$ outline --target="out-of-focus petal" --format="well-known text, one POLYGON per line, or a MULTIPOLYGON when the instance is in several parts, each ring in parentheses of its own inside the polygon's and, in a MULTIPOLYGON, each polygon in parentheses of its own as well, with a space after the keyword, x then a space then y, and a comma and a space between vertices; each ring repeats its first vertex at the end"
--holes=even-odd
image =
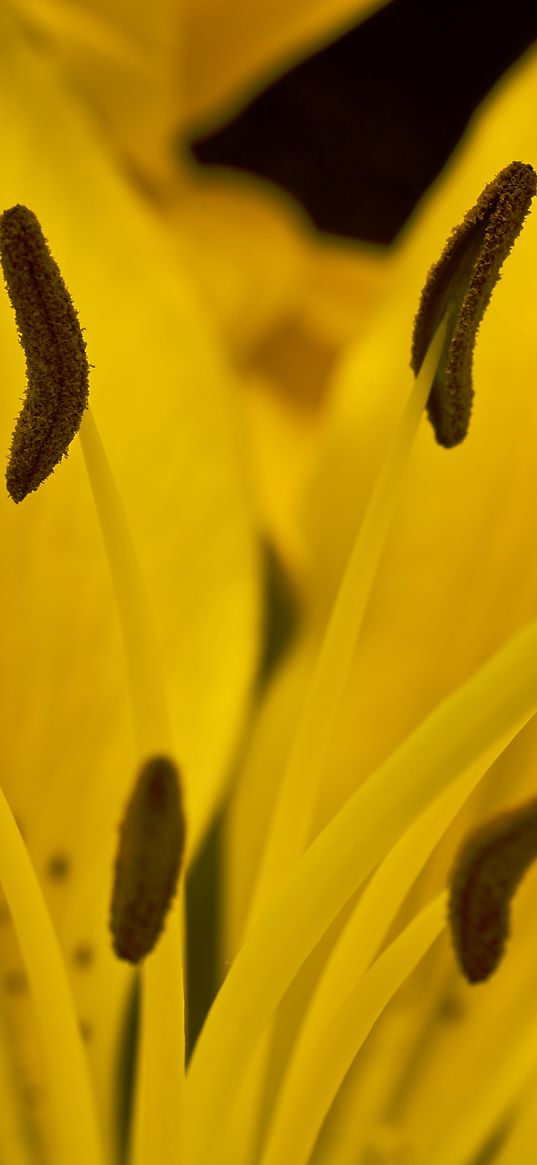
POLYGON ((177 0, 155 0, 150 4, 137 0, 17 0, 16 8, 32 37, 37 36, 43 45, 57 56, 74 90, 87 101, 118 152, 151 183, 165 180, 173 160, 172 147, 178 121, 181 101, 181 13, 177 0))
POLYGON ((243 102, 297 61, 359 23, 382 5, 387 0, 258 0, 253 4, 246 0, 184 0, 184 39, 185 117, 194 122, 203 119, 220 120, 229 110, 230 103, 239 100, 243 102))
POLYGON ((301 303, 308 273, 307 243, 310 233, 303 215, 290 200, 268 185, 239 175, 204 172, 189 167, 183 174, 163 211, 171 236, 175 239, 181 262, 191 269, 204 297, 207 308, 237 361, 244 361, 270 329, 296 311, 301 303))
POLYGON ((531 718, 537 709, 537 667, 536 662, 537 622, 532 623, 424 721, 351 798, 308 849, 284 885, 252 927, 224 983, 194 1051, 186 1085, 192 1120, 187 1139, 193 1163, 201 1161, 217 1142, 240 1082, 266 1025, 301 966, 353 894, 418 814, 469 766, 494 749, 499 753, 531 718), (202 1120, 208 1089, 212 1098, 213 1125, 202 1120))
POLYGON ((162 212, 181 262, 187 265, 199 285, 206 306, 240 374, 241 404, 245 420, 258 521, 289 565, 298 567, 301 559, 301 514, 318 452, 331 371, 340 349, 351 336, 365 335, 378 302, 385 293, 392 269, 387 254, 382 250, 320 237, 293 203, 266 184, 230 174, 204 174, 193 169, 186 170, 162 212))

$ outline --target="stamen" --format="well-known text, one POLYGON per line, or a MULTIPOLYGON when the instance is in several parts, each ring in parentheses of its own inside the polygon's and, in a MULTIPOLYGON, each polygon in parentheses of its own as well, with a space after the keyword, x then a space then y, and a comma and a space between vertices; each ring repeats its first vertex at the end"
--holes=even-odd
MULTIPOLYGON (((159 944, 154 956, 143 964, 140 1016, 137 1047, 136 1081, 130 1133, 130 1165, 145 1165, 149 1161, 169 1162, 170 1158, 170 1129, 174 1128, 173 1143, 175 1156, 180 1155, 182 1096, 184 1073, 184 1037, 182 903, 179 893, 177 904, 169 920, 165 940, 159 944)), ((171 735, 156 639, 142 576, 120 496, 89 407, 80 428, 80 439, 108 556, 118 604, 128 665, 131 699, 140 756, 169 756, 172 751, 171 735)))
POLYGON ((185 827, 180 794, 179 776, 176 766, 167 756, 153 757, 144 764, 129 802, 121 829, 111 910, 111 927, 114 949, 119 958, 137 963, 152 950, 163 927, 165 917, 176 890, 184 847, 185 827))
POLYGON ((449 238, 440 259, 429 272, 414 325, 411 366, 418 373, 431 339, 442 317, 448 316, 448 330, 444 350, 427 404, 427 411, 438 443, 448 448, 458 445, 467 434, 472 404, 472 361, 477 332, 504 262, 519 234, 537 188, 537 176, 531 165, 513 161, 486 186, 477 202, 449 238))
POLYGON ((40 486, 67 452, 70 444, 77 432, 88 401, 89 369, 85 344, 77 314, 58 267, 51 255, 36 216, 25 206, 17 205, 0 215, 0 257, 7 289, 15 314, 19 337, 25 353, 28 385, 23 408, 16 423, 6 475, 7 488, 12 500, 19 502, 40 486))
POLYGON ((509 931, 511 901, 518 885, 529 866, 537 857, 537 798, 527 804, 497 817, 479 829, 465 841, 457 857, 451 878, 449 913, 454 948, 462 972, 470 983, 480 982, 488 978, 497 968, 503 956, 509 931))
POLYGON ((330 618, 305 697, 287 764, 283 773, 259 868, 258 880, 251 899, 249 923, 270 899, 306 846, 337 715, 350 673, 365 615, 397 501, 402 479, 411 454, 425 404, 444 345, 447 321, 442 320, 437 328, 373 488, 330 618))

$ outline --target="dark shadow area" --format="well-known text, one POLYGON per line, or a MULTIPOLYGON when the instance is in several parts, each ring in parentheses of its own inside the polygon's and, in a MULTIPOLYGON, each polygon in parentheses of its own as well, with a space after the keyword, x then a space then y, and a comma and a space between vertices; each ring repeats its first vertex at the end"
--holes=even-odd
POLYGON ((321 231, 388 244, 403 225, 422 193, 435 178, 459 140, 473 111, 494 83, 537 37, 537 5, 534 0, 511 0, 510 5, 496 5, 489 0, 455 0, 444 6, 425 0, 395 0, 363 24, 289 72, 265 91, 228 124, 210 136, 191 142, 192 153, 201 164, 236 168, 272 181, 298 200, 321 231))
POLYGON ((218 954, 221 938, 218 926, 218 919, 220 915, 220 873, 222 866, 222 819, 219 813, 211 826, 195 859, 188 872, 186 883, 186 931, 187 937, 185 994, 186 998, 186 1057, 188 1062, 209 1008, 220 985, 218 979, 218 954))

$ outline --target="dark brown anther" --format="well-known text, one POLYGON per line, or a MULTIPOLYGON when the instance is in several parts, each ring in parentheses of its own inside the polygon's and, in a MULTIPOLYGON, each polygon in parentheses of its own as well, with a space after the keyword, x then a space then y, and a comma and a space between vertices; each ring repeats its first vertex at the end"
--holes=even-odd
POLYGON ((112 898, 110 923, 114 950, 118 957, 136 964, 153 949, 162 930, 165 918, 176 890, 184 852, 185 824, 181 801, 180 778, 175 764, 166 756, 157 756, 147 761, 141 769, 121 826, 112 898))
POLYGON ((427 412, 438 443, 449 449, 464 440, 468 429, 473 397, 472 378, 473 353, 477 332, 504 262, 521 229, 537 189, 537 176, 531 165, 513 161, 486 186, 477 202, 450 236, 440 258, 428 274, 415 321, 410 365, 417 376, 434 334, 443 317, 447 316, 448 328, 443 352, 427 404, 427 412))
POLYGON ((15 314, 19 337, 26 356, 27 390, 22 410, 16 422, 6 474, 7 489, 12 499, 18 503, 40 486, 68 451, 70 443, 77 432, 88 401, 89 370, 85 344, 77 314, 58 267, 51 255, 36 216, 26 206, 16 205, 0 215, 0 259, 7 289, 15 314))
POLYGON ((451 877, 449 911, 449 917, 454 949, 462 972, 470 983, 478 983, 488 978, 497 968, 503 956, 509 931, 511 901, 518 885, 529 866, 537 857, 537 798, 523 806, 497 817, 479 829, 464 842, 457 857, 451 877))

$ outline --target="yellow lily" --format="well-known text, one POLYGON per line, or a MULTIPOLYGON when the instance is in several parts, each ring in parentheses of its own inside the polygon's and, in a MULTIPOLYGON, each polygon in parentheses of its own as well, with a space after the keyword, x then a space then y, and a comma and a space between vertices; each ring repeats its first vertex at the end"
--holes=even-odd
MULTIPOLYGON (((475 373, 477 400, 469 441, 457 452, 438 450, 425 423, 415 435, 443 337, 436 338, 414 390, 408 366, 411 324, 423 278, 447 234, 494 173, 515 157, 532 161, 537 64, 529 56, 480 115, 449 173, 427 199, 390 262, 390 290, 355 339, 348 316, 330 327, 332 371, 322 449, 308 495, 300 477, 290 517, 287 493, 272 521, 300 572, 305 608, 302 634, 256 710, 245 756, 229 798, 224 912, 227 973, 182 1082, 180 893, 163 937, 141 971, 142 1018, 132 1062, 139 1072, 129 1119, 133 1165, 177 1163, 426 1162, 467 1165, 490 1143, 503 1165, 526 1159, 533 1141, 537 1051, 531 988, 535 960, 523 936, 532 905, 531 883, 519 898, 513 946, 493 983, 472 991, 462 984, 445 937, 445 882, 457 840, 471 821, 531 787, 531 756, 537 698, 537 627, 531 568, 531 438, 537 415, 529 388, 536 361, 531 294, 537 229, 530 219, 481 330, 475 373)), ((119 625, 94 502, 78 444, 48 482, 18 508, 4 498, 5 666, 5 748, 0 809, 1 872, 14 928, 4 910, 4 1028, 0 1042, 0 1148, 11 1163, 119 1164, 117 1058, 131 973, 111 954, 107 917, 117 829, 141 759, 162 748, 177 756, 185 782, 189 855, 193 854, 217 805, 246 714, 260 641, 259 569, 236 383, 241 346, 249 379, 256 343, 283 300, 287 311, 312 266, 322 271, 322 252, 280 208, 245 194, 243 203, 275 223, 298 258, 291 278, 279 277, 245 344, 235 310, 225 315, 225 273, 196 272, 184 225, 204 218, 196 179, 185 176, 181 205, 162 150, 141 130, 138 156, 126 106, 107 147, 88 110, 67 98, 65 70, 7 6, 0 17, 1 203, 31 205, 45 228, 85 327, 92 372, 91 402, 107 454, 89 417, 80 433, 121 611, 135 715, 133 739, 119 625), (157 216, 112 161, 114 140, 166 198, 157 216)), ((356 12, 356 5, 298 5, 284 37, 275 30, 290 6, 265 5, 275 34, 222 57, 226 70, 205 90, 202 69, 184 108, 205 115, 303 43, 356 12)), ((24 374, 8 302, 0 308, 4 382, 2 425, 6 450, 24 374)), ((187 11, 195 44, 205 31, 194 4, 187 11)), ((311 329, 320 303, 313 297, 306 313, 311 329)), ((169 105, 157 99, 165 132, 169 105)), ((36 28, 30 1, 19 9, 36 28)), ((248 32, 237 4, 235 28, 248 32)))
MULTIPOLYGON (((222 788, 243 716, 258 655, 259 599, 258 560, 233 401, 233 375, 189 277, 171 257, 163 228, 114 165, 89 115, 68 98, 65 80, 54 59, 26 35, 25 25, 7 8, 2 10, 0 102, 4 158, 0 181, 2 207, 28 203, 44 224, 87 331, 92 372, 92 402, 122 496, 129 498, 129 517, 142 567, 164 675, 173 737, 178 736, 187 789, 190 851, 194 852, 222 788), (86 260, 79 264, 81 239, 86 260), (198 605, 205 589, 209 602, 198 605)), ((8 616, 4 641, 4 709, 6 729, 2 787, 21 825, 59 934, 90 1049, 106 1136, 112 1138, 116 1101, 111 1082, 128 977, 111 953, 107 921, 117 829, 140 754, 161 746, 150 725, 133 741, 123 655, 108 566, 80 452, 75 447, 65 470, 48 483, 57 496, 34 494, 17 508, 4 496, 4 595, 8 616)), ((2 431, 6 453, 25 377, 8 298, 3 297, 1 315, 3 376, 2 431)), ((34 1067, 17 1035, 6 1078, 20 1073, 18 1091, 39 1098, 42 1090, 39 1062, 34 1067)), ((21 982, 21 954, 6 937, 5 982, 21 982)), ((153 677, 141 675, 139 710, 153 705, 153 677)), ((34 1024, 26 991, 16 1028, 34 1024)), ((35 1114, 23 1106, 22 1119, 32 1129, 35 1114)))
MULTIPOLYGON (((513 385, 530 385, 536 357, 532 296, 537 226, 531 220, 480 331, 475 364, 475 383, 483 385, 467 443, 449 454, 435 446, 427 424, 419 431, 379 562, 370 517, 386 519, 373 490, 393 435, 402 448, 401 399, 412 319, 425 273, 454 222, 461 218, 483 183, 512 158, 534 158, 535 56, 529 55, 477 116, 453 164, 422 205, 395 251, 391 287, 365 337, 343 350, 332 382, 324 450, 306 510, 311 564, 309 578, 310 620, 299 648, 275 680, 255 728, 248 758, 231 807, 228 841, 229 961, 263 901, 281 885, 280 910, 294 902, 293 926, 308 929, 307 901, 326 901, 334 867, 361 869, 360 883, 384 854, 384 861, 348 919, 342 914, 313 953, 320 932, 304 941, 310 955, 276 1014, 269 1068, 259 1055, 242 1098, 259 1103, 252 1130, 244 1137, 245 1107, 229 1135, 227 1160, 243 1160, 245 1139, 265 1165, 285 1160, 326 1162, 439 1160, 453 1165, 477 1159, 485 1144, 502 1148, 501 1163, 523 1160, 535 1128, 526 1109, 516 1107, 533 1083, 536 1044, 530 996, 520 999, 535 964, 522 932, 531 903, 531 878, 516 903, 511 961, 486 988, 466 990, 444 938, 400 996, 393 982, 393 999, 368 1042, 365 1037, 385 1004, 381 982, 403 965, 406 939, 417 949, 428 926, 431 943, 443 928, 447 911, 431 894, 444 886, 458 840, 469 824, 531 791, 535 697, 522 709, 520 683, 534 685, 532 647, 535 600, 528 549, 528 500, 534 490, 531 457, 520 466, 520 425, 533 432, 535 412, 531 390, 514 404, 513 385), (352 567, 353 599, 342 602, 341 578, 361 522, 368 534, 352 567), (385 835, 395 803, 409 806, 409 819, 399 816, 397 845, 385 835), (361 629, 354 622, 358 598, 374 573, 375 580, 361 629), (517 711, 509 729, 495 698, 506 708, 516 688, 517 711), (373 957, 397 931, 400 936, 367 971, 373 957), (357 823, 352 843, 344 832, 347 815, 357 823), (257 1071, 269 1079, 259 1101, 257 1071), (463 812, 463 807, 483 776, 486 781, 463 812), (310 839, 316 839, 297 867, 296 861, 310 839), (487 1041, 498 1016, 493 1051, 487 1041), (481 737, 485 705, 488 727, 481 737)), ((208 1069, 203 1057, 224 1003, 220 999, 209 1019, 191 1071, 208 1069)), ((267 967, 255 1002, 272 1000, 267 967)), ((232 970, 222 992, 231 1011, 235 984, 232 970)), ((236 963, 262 931, 261 917, 236 963)), ((294 963, 282 941, 281 964, 294 963)), ((297 933, 288 925, 287 944, 294 947, 297 933)))

